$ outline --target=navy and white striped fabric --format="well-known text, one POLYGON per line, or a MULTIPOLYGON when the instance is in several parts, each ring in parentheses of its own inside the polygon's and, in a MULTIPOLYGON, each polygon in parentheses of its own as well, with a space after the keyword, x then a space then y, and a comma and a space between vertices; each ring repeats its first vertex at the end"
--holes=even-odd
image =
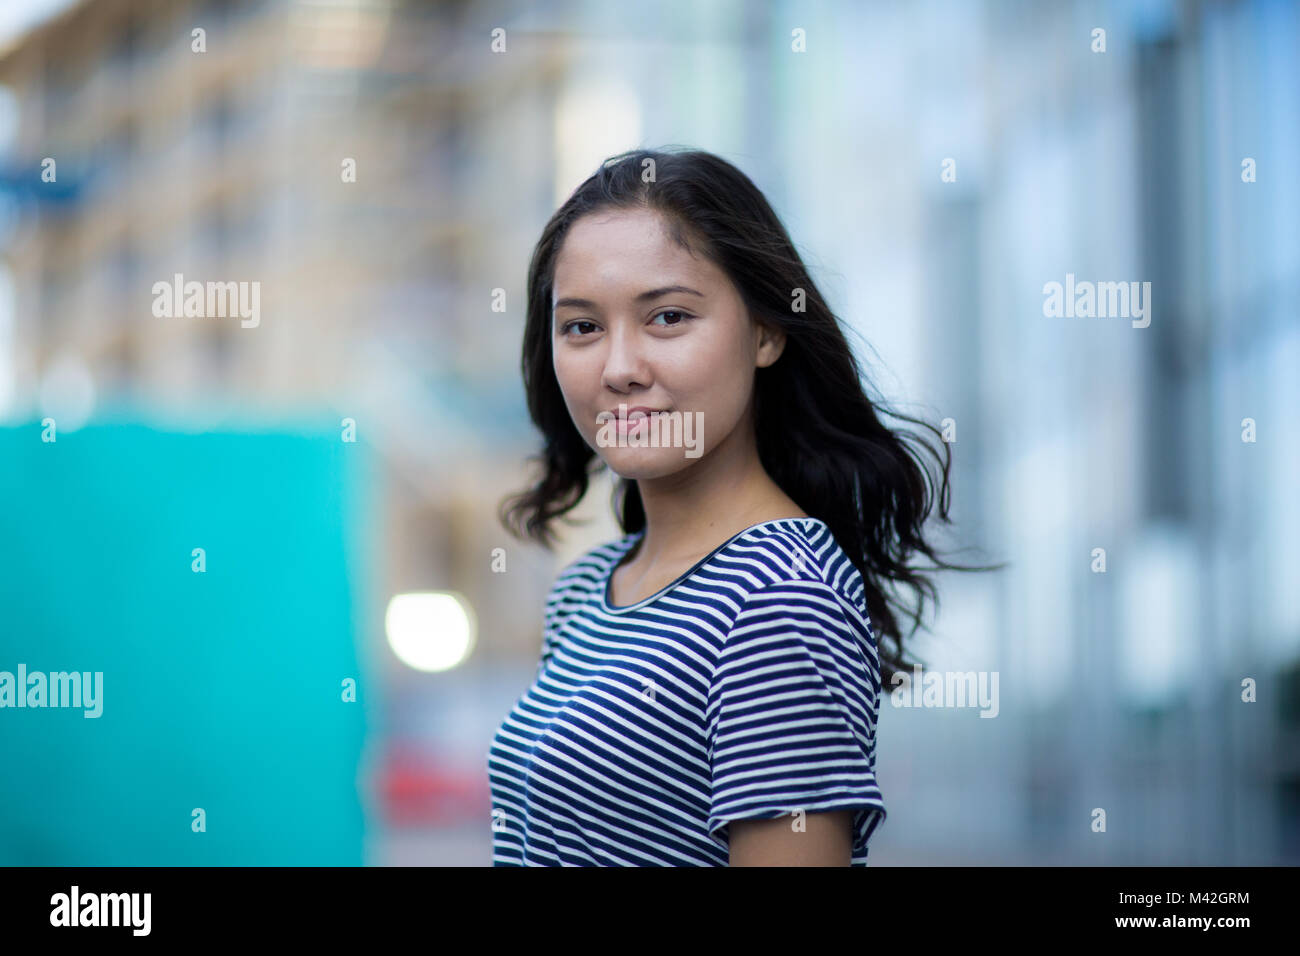
POLYGON ((721 545, 668 587, 631 606, 610 605, 611 572, 642 537, 642 531, 589 551, 560 572, 546 604, 543 650, 535 680, 504 719, 487 754, 493 813, 494 866, 724 866, 728 864, 727 821, 842 809, 855 810, 852 866, 866 866, 868 840, 887 815, 874 768, 880 685, 877 646, 863 599, 862 578, 819 518, 786 518, 755 524, 721 545))

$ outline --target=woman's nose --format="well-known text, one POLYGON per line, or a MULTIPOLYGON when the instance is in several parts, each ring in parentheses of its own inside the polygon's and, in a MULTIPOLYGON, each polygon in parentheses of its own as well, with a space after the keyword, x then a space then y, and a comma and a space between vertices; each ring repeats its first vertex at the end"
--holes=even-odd
POLYGON ((606 386, 624 392, 632 385, 649 386, 649 373, 645 354, 634 331, 616 324, 607 337, 608 347, 605 357, 602 380, 606 386))

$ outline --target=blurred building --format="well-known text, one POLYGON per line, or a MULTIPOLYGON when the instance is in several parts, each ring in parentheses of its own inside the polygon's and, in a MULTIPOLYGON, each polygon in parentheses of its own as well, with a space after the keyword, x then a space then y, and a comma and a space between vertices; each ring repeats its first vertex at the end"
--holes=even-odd
POLYGON ((0 80, 12 95, 13 131, 3 163, 10 228, 3 254, 12 295, 7 349, 0 349, 10 387, 0 418, 26 422, 53 413, 66 431, 80 419, 153 421, 185 430, 284 427, 342 431, 344 419, 355 420, 357 440, 382 461, 382 511, 372 517, 375 587, 366 640, 387 675, 395 753, 445 752, 436 769, 400 763, 390 795, 399 802, 412 777, 431 779, 430 790, 470 791, 478 859, 489 836, 486 821, 486 720, 441 731, 439 702, 473 694, 479 678, 513 688, 536 668, 544 596, 557 561, 508 538, 495 519, 496 501, 524 482, 523 459, 534 447, 517 371, 527 253, 553 198, 552 165, 493 147, 511 134, 548 135, 545 105, 563 51, 519 42, 505 58, 488 54, 489 35, 464 22, 469 4, 86 0, 30 31, 0 57, 0 80), (433 587, 461 591, 478 616, 480 644, 456 677, 419 675, 396 663, 384 645, 383 605, 390 594, 433 587), (153 283, 185 280, 259 283, 261 319, 157 317, 153 283), (506 549, 508 586, 491 565, 495 548, 506 549), (507 312, 492 311, 497 288, 505 289, 507 312))

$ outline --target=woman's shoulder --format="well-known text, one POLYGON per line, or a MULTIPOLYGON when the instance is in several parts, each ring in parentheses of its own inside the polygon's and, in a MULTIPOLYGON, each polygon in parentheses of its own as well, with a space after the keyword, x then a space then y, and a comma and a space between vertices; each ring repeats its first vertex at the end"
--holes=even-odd
POLYGON ((719 553, 720 563, 743 571, 751 592, 778 586, 811 586, 811 590, 820 590, 819 585, 853 601, 860 600, 863 591, 861 575, 835 538, 829 526, 820 519, 808 517, 776 520, 752 527, 735 538, 719 553))
POLYGON ((562 565, 554 580, 554 589, 594 578, 607 571, 618 559, 639 538, 639 533, 627 534, 588 548, 562 565))
POLYGON ((563 602, 579 595, 585 595, 603 583, 604 577, 623 554, 635 543, 640 533, 631 533, 588 548, 564 564, 554 578, 546 603, 548 612, 563 602))
POLYGON ((804 621, 811 627, 833 628, 856 640, 874 642, 863 577, 823 520, 811 518, 781 520, 752 528, 731 541, 718 555, 717 571, 736 583, 734 627, 749 627, 760 621, 804 621))

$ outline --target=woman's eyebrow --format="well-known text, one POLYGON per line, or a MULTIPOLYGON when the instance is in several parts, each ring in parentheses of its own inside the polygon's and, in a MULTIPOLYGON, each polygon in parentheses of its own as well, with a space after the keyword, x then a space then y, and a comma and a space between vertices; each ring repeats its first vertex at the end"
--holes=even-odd
MULTIPOLYGON (((672 285, 648 290, 635 296, 634 301, 638 303, 647 302, 671 293, 677 292, 693 294, 702 298, 704 294, 688 287, 680 285, 672 285)), ((573 297, 566 297, 556 301, 553 308, 558 309, 566 306, 593 309, 598 308, 597 304, 588 299, 573 297)))

